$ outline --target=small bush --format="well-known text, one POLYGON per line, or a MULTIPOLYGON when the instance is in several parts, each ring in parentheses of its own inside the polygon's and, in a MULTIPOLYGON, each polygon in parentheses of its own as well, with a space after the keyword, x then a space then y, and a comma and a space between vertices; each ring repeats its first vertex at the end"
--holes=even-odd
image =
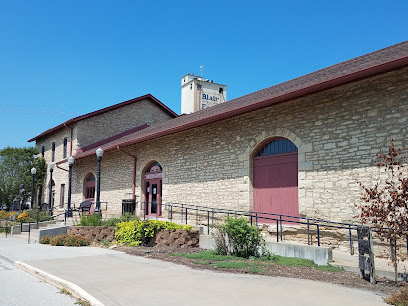
MULTIPOLYGON (((46 211, 42 211, 38 213, 38 219, 40 222, 45 221, 50 218, 50 217, 46 211)), ((36 213, 32 213, 27 221, 36 222, 37 220, 37 215, 36 213)))
POLYGON ((408 306, 408 287, 404 287, 397 293, 386 298, 383 298, 386 303, 391 305, 400 306, 408 306))
POLYGON ((103 226, 112 227, 117 225, 118 223, 132 221, 140 221, 139 217, 126 213, 125 215, 118 217, 114 217, 106 220, 102 220, 102 215, 98 214, 89 215, 85 215, 81 216, 79 224, 76 225, 81 226, 103 226))
POLYGON ((254 226, 249 225, 244 218, 234 218, 228 217, 225 224, 217 226, 215 233, 213 235, 215 241, 216 247, 215 249, 218 254, 223 255, 233 255, 239 257, 248 258, 252 256, 255 257, 259 257, 263 253, 267 253, 265 250, 265 242, 258 229, 254 226))
POLYGON ((90 240, 82 237, 73 235, 63 234, 64 235, 51 236, 47 236, 43 237, 40 241, 40 243, 45 244, 49 244, 55 246, 86 246, 91 244, 90 240))
POLYGON ((13 211, 12 212, 8 212, 6 215, 6 219, 13 220, 17 217, 15 216, 19 214, 18 213, 13 211))
POLYGON ((6 211, 2 210, 0 210, 0 220, 4 220, 9 218, 7 216, 6 218, 7 212, 6 211))
POLYGON ((28 221, 30 218, 30 216, 28 212, 25 211, 23 212, 19 215, 18 214, 17 221, 21 222, 28 221))
POLYGON ((115 226, 119 223, 123 222, 136 221, 140 221, 139 217, 126 213, 125 215, 118 217, 111 218, 107 220, 102 221, 102 225, 105 226, 115 226))
POLYGON ((123 243, 130 246, 147 245, 151 242, 150 241, 159 230, 166 229, 168 230, 173 229, 183 229, 189 231, 193 228, 189 225, 179 225, 171 222, 158 220, 145 220, 143 221, 137 220, 133 221, 123 222, 117 224, 115 232, 115 238, 119 243, 123 243))
POLYGON ((92 215, 85 215, 81 216, 79 226, 102 226, 102 215, 100 214, 94 214, 92 215))
POLYGON ((49 244, 50 242, 50 240, 51 236, 47 236, 49 235, 45 236, 40 239, 40 243, 43 244, 49 244))

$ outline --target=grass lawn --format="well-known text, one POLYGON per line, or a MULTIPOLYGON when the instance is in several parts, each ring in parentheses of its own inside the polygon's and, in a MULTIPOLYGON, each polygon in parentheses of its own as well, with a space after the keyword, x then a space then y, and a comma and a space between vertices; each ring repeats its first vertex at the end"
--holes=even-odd
POLYGON ((200 265, 210 265, 222 269, 245 269, 254 273, 260 273, 264 272, 263 267, 273 265, 292 266, 309 267, 324 271, 329 271, 334 272, 343 271, 343 268, 336 267, 330 266, 332 265, 319 266, 311 260, 296 258, 284 257, 277 255, 273 255, 257 258, 252 257, 247 260, 243 258, 233 256, 219 255, 212 251, 203 251, 196 254, 174 253, 170 255, 174 256, 178 256, 192 259, 196 259, 195 264, 200 265))

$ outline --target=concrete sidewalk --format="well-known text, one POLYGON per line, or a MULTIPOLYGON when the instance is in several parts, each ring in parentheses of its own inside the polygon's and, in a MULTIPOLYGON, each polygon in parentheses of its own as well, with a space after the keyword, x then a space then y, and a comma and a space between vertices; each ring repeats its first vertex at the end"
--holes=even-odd
POLYGON ((78 286, 83 289, 88 298, 96 304, 111 305, 212 305, 324 305, 384 305, 381 296, 371 292, 348 288, 337 285, 298 279, 266 277, 262 276, 221 273, 202 270, 194 270, 187 267, 166 262, 138 257, 107 249, 88 247, 75 248, 71 247, 56 247, 38 244, 28 244, 24 241, 10 237, 5 239, 0 236, 0 255, 12 261, 20 267, 25 267, 33 273, 46 274, 50 279, 55 278, 61 283, 67 282, 78 286))
MULTIPOLYGON (((353 255, 346 253, 333 250, 333 260, 332 265, 342 267, 347 271, 359 273, 358 260, 358 253, 353 255)), ((394 280, 395 274, 393 265, 391 261, 386 259, 375 257, 375 266, 376 276, 384 277, 390 280, 394 280)), ((406 281, 408 280, 408 262, 398 262, 398 279, 406 281)))

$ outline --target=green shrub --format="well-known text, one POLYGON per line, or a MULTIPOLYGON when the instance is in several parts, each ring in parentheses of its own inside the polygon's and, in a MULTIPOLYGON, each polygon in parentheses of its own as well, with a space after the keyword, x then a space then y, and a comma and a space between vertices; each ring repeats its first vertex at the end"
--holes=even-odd
POLYGON ((102 215, 100 214, 94 214, 92 215, 85 215, 81 216, 80 221, 78 225, 81 226, 102 226, 102 215))
MULTIPOLYGON (((38 219, 40 222, 48 220, 50 217, 46 211, 42 211, 38 213, 38 219)), ((37 214, 33 213, 32 214, 28 220, 28 221, 35 222, 37 221, 37 214)))
POLYGON ((115 232, 115 238, 119 243, 123 243, 130 246, 147 245, 149 244, 151 240, 157 232, 163 229, 182 229, 190 231, 193 229, 190 225, 179 225, 171 222, 158 220, 146 220, 142 221, 138 220, 133 221, 123 222, 117 224, 115 232))
POLYGON ((0 220, 4 220, 9 218, 7 216, 6 218, 7 212, 6 211, 2 210, 0 210, 0 220))
POLYGON ((239 257, 248 258, 252 256, 254 257, 258 257, 263 253, 267 253, 265 249, 265 242, 258 229, 254 226, 249 225, 243 217, 237 218, 227 217, 225 224, 218 225, 213 235, 215 242, 215 251, 221 255, 233 255, 239 257))
POLYGON ((102 225, 105 226, 116 226, 118 223, 132 221, 138 221, 140 220, 139 217, 126 213, 126 214, 119 217, 110 218, 110 219, 102 221, 102 225))
POLYGON ((81 216, 80 221, 77 225, 80 226, 103 226, 112 227, 117 225, 118 223, 132 221, 139 221, 140 219, 136 216, 126 213, 125 215, 118 217, 114 217, 106 220, 102 220, 102 215, 98 214, 89 215, 85 215, 81 216))
POLYGON ((64 234, 60 235, 54 236, 45 236, 41 238, 40 243, 45 244, 49 244, 55 246, 86 246, 91 244, 90 240, 79 236, 64 234))

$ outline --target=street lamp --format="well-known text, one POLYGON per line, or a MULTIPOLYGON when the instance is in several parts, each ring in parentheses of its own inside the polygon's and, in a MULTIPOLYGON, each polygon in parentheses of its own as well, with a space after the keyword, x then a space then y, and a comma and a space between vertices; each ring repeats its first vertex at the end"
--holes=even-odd
POLYGON ((101 162, 104 151, 100 148, 99 147, 96 151, 97 161, 97 181, 96 200, 96 205, 95 212, 97 213, 101 213, 100 204, 100 174, 101 162))
POLYGON ((34 179, 36 172, 36 168, 33 167, 31 170, 32 179, 31 190, 31 207, 29 208, 33 209, 34 205, 34 179))
POLYGON ((72 217, 71 202, 71 190, 72 172, 72 167, 74 163, 75 160, 74 159, 71 155, 68 159, 69 170, 69 174, 68 191, 68 200, 67 209, 66 213, 67 217, 72 217))
POLYGON ((49 192, 49 198, 48 211, 51 215, 52 211, 52 206, 51 208, 52 200, 52 177, 53 171, 55 164, 56 163, 52 162, 49 165, 50 175, 49 192))

